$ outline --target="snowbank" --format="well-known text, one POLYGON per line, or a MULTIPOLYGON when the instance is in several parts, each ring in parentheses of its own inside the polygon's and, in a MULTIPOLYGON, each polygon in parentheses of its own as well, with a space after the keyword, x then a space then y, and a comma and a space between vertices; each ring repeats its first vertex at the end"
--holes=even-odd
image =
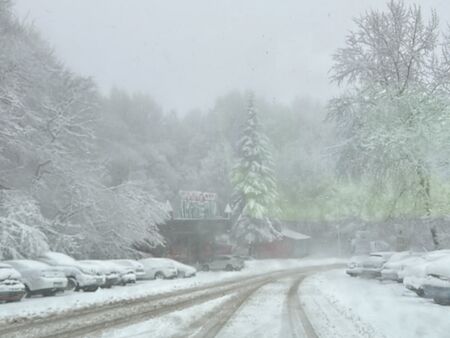
POLYGON ((343 270, 333 270, 314 275, 305 279, 300 289, 300 295, 306 311, 313 325, 321 337, 392 337, 399 338, 428 337, 447 337, 450 331, 450 308, 437 305, 426 299, 419 298, 413 293, 405 289, 402 284, 394 283, 381 283, 377 281, 347 277, 343 270))

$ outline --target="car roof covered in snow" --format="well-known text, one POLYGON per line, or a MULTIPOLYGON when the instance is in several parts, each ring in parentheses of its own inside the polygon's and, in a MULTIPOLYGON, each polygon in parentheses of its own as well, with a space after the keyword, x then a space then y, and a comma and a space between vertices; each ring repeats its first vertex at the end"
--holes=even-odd
POLYGON ((420 256, 424 254, 422 251, 422 253, 409 251, 404 251, 400 252, 396 252, 390 256, 389 261, 389 262, 393 262, 400 261, 406 259, 408 259, 412 257, 416 257, 420 256))
POLYGON ((370 253, 370 256, 375 257, 382 257, 384 259, 388 259, 395 254, 395 252, 385 251, 381 252, 374 252, 370 253))
POLYGON ((10 261, 6 261, 6 263, 19 270, 24 269, 46 269, 51 268, 46 264, 42 262, 31 260, 12 260, 10 261))
POLYGON ((11 279, 18 279, 21 277, 20 273, 11 266, 11 265, 3 263, 0 263, 0 280, 11 279))
POLYGON ((172 260, 167 258, 155 257, 149 257, 151 258, 146 258, 139 260, 139 262, 145 265, 152 266, 152 265, 161 266, 161 265, 174 267, 175 266, 172 260))
POLYGON ((450 256, 450 250, 446 249, 442 250, 437 250, 428 252, 425 256, 426 259, 429 260, 433 260, 440 259, 443 257, 445 257, 450 256))
POLYGON ((130 259, 114 259, 109 261, 120 265, 123 266, 137 268, 142 268, 142 263, 136 260, 130 259))
POLYGON ((45 253, 40 257, 43 259, 47 260, 63 265, 72 265, 77 262, 76 261, 75 259, 63 253, 55 252, 50 252, 50 251, 45 253))
POLYGON ((444 256, 429 264, 426 269, 427 274, 432 274, 442 276, 449 278, 450 278, 450 256, 444 256))
POLYGON ((13 267, 10 265, 5 263, 1 263, 0 261, 0 269, 9 269, 7 268, 11 269, 13 267))

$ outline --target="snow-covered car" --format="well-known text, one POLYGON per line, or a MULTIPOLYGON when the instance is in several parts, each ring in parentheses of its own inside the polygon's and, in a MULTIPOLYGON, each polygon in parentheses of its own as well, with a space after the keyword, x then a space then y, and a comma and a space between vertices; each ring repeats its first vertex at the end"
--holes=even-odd
POLYGON ((99 273, 90 265, 84 264, 65 254, 57 252, 46 252, 38 258, 38 260, 54 267, 59 270, 63 271, 68 281, 68 289, 71 290, 73 289, 77 291, 81 290, 89 292, 94 292, 102 285, 105 283, 105 276, 99 273))
POLYGON ((117 284, 121 285, 125 286, 124 285, 132 283, 136 283, 137 278, 136 275, 136 271, 134 267, 126 266, 117 263, 110 260, 108 261, 100 261, 105 265, 106 265, 110 267, 111 271, 116 272, 119 274, 119 280, 117 284))
POLYGON ((403 278, 402 271, 407 267, 421 262, 423 253, 419 253, 415 252, 406 251, 404 252, 400 252, 394 253, 384 265, 381 271, 381 280, 388 280, 400 282, 403 282, 403 278))
POLYGON ((207 262, 202 263, 201 266, 202 271, 216 271, 220 270, 231 271, 240 271, 244 266, 244 261, 237 257, 230 255, 220 255, 207 262))
POLYGON ((141 280, 145 278, 145 273, 143 264, 137 261, 138 260, 126 259, 115 259, 110 261, 121 266, 133 269, 135 275, 137 280, 141 280))
POLYGON ((255 259, 251 256, 247 255, 234 255, 234 257, 241 259, 244 261, 254 260, 255 259))
POLYGON ((136 283, 137 278, 136 276, 136 272, 133 268, 129 267, 118 266, 119 276, 119 283, 120 285, 124 285, 134 283, 136 283))
POLYGON ((358 276, 368 278, 380 278, 383 266, 394 253, 392 252, 376 252, 368 255, 352 257, 347 267, 346 273, 351 276, 354 277, 358 276))
POLYGON ((155 258, 147 258, 139 260, 140 263, 143 264, 145 273, 144 279, 169 279, 177 277, 178 273, 177 269, 174 264, 172 260, 164 258, 155 258))
POLYGON ((187 278, 195 276, 197 272, 197 269, 194 267, 180 262, 175 260, 171 260, 175 266, 177 270, 177 277, 180 278, 187 278))
POLYGON ((64 273, 68 281, 67 290, 73 290, 77 291, 81 290, 87 292, 95 292, 104 281, 104 276, 92 274, 88 272, 89 270, 71 266, 53 266, 53 268, 60 271, 64 273))
POLYGON ((5 263, 10 265, 20 273, 22 277, 22 281, 25 286, 27 296, 30 296, 38 294, 45 296, 52 296, 59 292, 64 292, 67 286, 68 281, 64 273, 42 262, 31 260, 13 260, 9 261, 5 261, 5 263))
POLYGON ((25 293, 25 285, 21 281, 21 277, 20 273, 11 266, 7 264, 0 263, 0 302, 9 302, 20 301, 24 297, 25 293))
POLYGON ((422 283, 421 288, 423 291, 423 295, 428 298, 432 298, 436 303, 444 305, 450 305, 450 256, 445 256, 429 264, 426 269, 427 273, 427 276, 422 283))
POLYGON ((88 266, 89 266, 93 269, 98 273, 104 276, 104 283, 99 287, 104 288, 111 288, 112 286, 122 284, 123 282, 121 279, 121 272, 126 273, 127 269, 121 269, 119 265, 113 264, 109 261, 97 260, 80 260, 79 262, 88 266))
POLYGON ((399 274, 400 277, 403 278, 403 283, 406 288, 414 292, 418 295, 422 297, 426 296, 422 287, 427 277, 428 271, 428 266, 433 263, 450 256, 450 250, 435 250, 427 253, 421 256, 412 264, 408 264, 399 274))

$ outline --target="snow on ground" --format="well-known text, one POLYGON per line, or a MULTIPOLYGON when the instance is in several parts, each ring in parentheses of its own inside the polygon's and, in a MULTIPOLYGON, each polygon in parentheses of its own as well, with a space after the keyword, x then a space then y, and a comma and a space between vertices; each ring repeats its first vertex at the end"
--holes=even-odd
POLYGON ((180 311, 176 311, 163 316, 154 318, 146 321, 118 329, 107 330, 99 337, 104 338, 143 338, 152 337, 156 338, 177 337, 181 336, 183 332, 186 332, 190 323, 200 319, 208 313, 219 307, 231 297, 231 294, 223 297, 205 302, 180 311))
POLYGON ((286 314, 286 307, 285 302, 288 291, 292 283, 292 280, 283 279, 264 286, 253 294, 231 318, 218 335, 218 338, 235 337, 235 338, 246 337, 289 337, 290 335, 285 335, 281 333, 288 329, 289 323, 286 314))
POLYGON ((300 288, 301 301, 312 324, 320 337, 347 337, 372 337, 419 338, 449 337, 450 327, 450 307, 445 307, 435 304, 430 300, 420 298, 397 283, 382 283, 378 281, 348 277, 343 270, 333 270, 316 274, 305 279, 300 288))
POLYGON ((247 261, 244 270, 237 272, 199 272, 196 277, 186 279, 164 280, 156 280, 139 282, 135 285, 129 285, 125 287, 118 286, 111 289, 98 290, 96 293, 69 292, 53 297, 44 297, 25 299, 21 302, 16 303, 0 304, 0 324, 11 321, 49 316, 56 313, 67 312, 76 309, 81 309, 115 302, 127 299, 134 299, 198 286, 207 285, 215 282, 236 279, 246 276, 256 275, 262 273, 284 269, 341 263, 344 261, 333 258, 321 258, 319 259, 309 258, 303 259, 269 260, 259 260, 247 261))

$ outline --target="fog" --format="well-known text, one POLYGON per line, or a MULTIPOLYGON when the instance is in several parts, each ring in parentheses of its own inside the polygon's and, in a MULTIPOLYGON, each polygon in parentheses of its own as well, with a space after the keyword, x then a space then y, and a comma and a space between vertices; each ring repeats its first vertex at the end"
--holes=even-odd
MULTIPOLYGON (((328 254, 352 252, 351 241, 358 231, 369 231, 373 240, 381 238, 392 247, 400 233, 408 237, 408 247, 438 248, 450 241, 446 218, 449 211, 448 157, 450 144, 445 127, 448 120, 449 38, 447 2, 431 0, 419 8, 414 2, 332 1, 261 3, 254 1, 213 3, 209 1, 49 1, 5 0, 1 3, 3 27, 1 56, 3 129, 0 157, 3 226, 7 229, 2 248, 4 257, 30 257, 48 249, 70 253, 78 257, 107 257, 140 256, 142 252, 165 255, 178 250, 171 220, 221 218, 214 232, 197 234, 221 245, 252 251, 254 245, 282 238, 285 227, 314 238, 306 251, 323 254, 325 242, 328 254), (97 241, 115 244, 96 246, 97 241), (8 226, 13 218, 15 231, 8 226), (218 227, 225 218, 227 227, 218 227)), ((200 260, 198 250, 189 252, 188 261, 200 260)))
MULTIPOLYGON (((250 89, 271 101, 290 103, 294 98, 308 96, 325 102, 338 92, 335 85, 330 84, 328 72, 332 64, 331 56, 345 41, 345 36, 353 26, 352 18, 371 8, 382 8, 385 1, 361 0, 336 1, 332 0, 304 1, 287 0, 281 4, 277 1, 228 1, 222 2, 203 0, 188 1, 104 0, 89 1, 55 0, 17 0, 17 10, 21 18, 35 23, 45 39, 49 41, 60 58, 74 70, 86 76, 93 76, 105 93, 114 85, 130 91, 142 91, 148 93, 167 110, 176 109, 180 114, 195 108, 210 109, 216 97, 235 89, 246 90, 250 89)), ((426 13, 431 6, 437 10, 442 21, 447 22, 450 17, 450 4, 443 0, 429 0, 421 3, 426 13)))
POLYGON ((327 337, 448 337, 450 299, 450 4, 447 0, 245 1, 61 0, 0 0, 0 336, 5 337, 327 337))

